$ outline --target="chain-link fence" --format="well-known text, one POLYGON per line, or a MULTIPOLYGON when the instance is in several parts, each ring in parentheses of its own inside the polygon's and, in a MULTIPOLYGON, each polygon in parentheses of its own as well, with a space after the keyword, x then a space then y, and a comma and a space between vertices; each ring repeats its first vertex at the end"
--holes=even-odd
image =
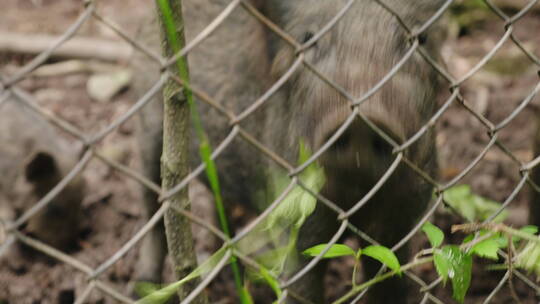
MULTIPOLYGON (((318 204, 325 204, 339 223, 326 242, 328 249, 346 234, 353 234, 365 243, 378 243, 350 219, 368 209, 369 203, 399 170, 408 167, 426 188, 434 188, 434 196, 412 228, 397 243, 387 244, 394 252, 408 244, 421 228, 445 203, 443 192, 464 181, 469 174, 496 149, 509 158, 512 170, 521 175, 498 210, 488 216, 485 222, 490 222, 513 203, 526 184, 537 189, 531 178, 531 171, 540 160, 523 161, 501 138, 501 133, 532 103, 540 87, 538 79, 521 95, 519 104, 496 123, 492 122, 477 103, 466 98, 469 88, 463 89, 465 83, 480 74, 505 45, 512 44, 518 48, 521 56, 527 57, 527 65, 539 71, 540 61, 533 51, 538 51, 538 42, 533 40, 531 45, 522 42, 516 33, 522 19, 532 14, 539 1, 529 1, 518 8, 516 13, 510 15, 489 0, 481 2, 490 9, 484 10, 500 19, 503 33, 478 60, 457 78, 452 76, 438 58, 434 58, 426 42, 435 39, 425 34, 441 22, 441 18, 449 9, 454 1, 441 1, 441 5, 429 15, 420 15, 421 25, 413 26, 396 1, 372 0, 373 4, 400 28, 391 30, 407 36, 407 44, 389 68, 379 72, 376 81, 370 81, 370 87, 360 91, 351 92, 337 73, 330 73, 315 62, 309 52, 318 47, 323 48, 327 45, 326 36, 338 27, 347 14, 362 6, 365 1, 338 1, 333 8, 336 12, 326 22, 299 41, 288 29, 283 29, 263 13, 257 5, 249 1, 233 0, 221 5, 213 20, 200 31, 191 35, 187 45, 172 58, 164 58, 154 51, 156 46, 147 45, 111 22, 99 12, 94 1, 86 1, 82 13, 58 40, 14 73, 0 75, 0 110, 8 103, 19 103, 47 120, 51 125, 77 140, 84 148, 78 161, 61 180, 28 209, 11 221, 2 221, 3 243, 0 251, 3 255, 18 241, 86 275, 85 289, 74 299, 74 303, 89 303, 91 294, 99 292, 120 303, 134 303, 125 286, 121 289, 103 274, 120 263, 155 226, 159 224, 170 205, 169 199, 185 189, 192 180, 204 176, 205 164, 199 164, 175 186, 164 190, 158 183, 97 148, 101 141, 131 119, 153 100, 168 81, 184 82, 173 73, 178 58, 191 54, 209 37, 219 34, 220 27, 234 14, 240 11, 258 24, 277 41, 292 50, 293 58, 286 67, 274 83, 252 99, 249 107, 237 111, 227 107, 217 94, 208 94, 204 86, 189 85, 198 102, 215 112, 228 126, 223 141, 214 143, 213 158, 217 160, 233 145, 241 142, 266 161, 284 170, 290 179, 284 190, 273 199, 262 213, 230 239, 211 223, 185 210, 176 210, 184 216, 207 229, 232 247, 245 238, 279 206, 296 187, 301 187, 317 199, 318 204), (84 24, 90 20, 103 24, 143 55, 148 64, 161 71, 161 77, 125 112, 99 131, 92 133, 85 132, 71 123, 39 105, 32 93, 21 87, 20 83, 39 67, 47 63, 56 50, 71 39, 84 24), (135 181, 159 198, 161 204, 144 225, 134 233, 112 256, 102 259, 99 265, 93 266, 62 251, 24 233, 23 227, 77 179, 92 160, 98 160, 122 176, 135 181), (269 147, 264 140, 266 135, 243 126, 242 122, 259 112, 283 87, 292 82, 301 69, 320 82, 317 86, 323 86, 348 103, 351 111, 327 131, 334 131, 322 139, 306 161, 298 166, 269 147), (309 187, 301 177, 302 172, 312 164, 322 159, 334 145, 341 145, 340 138, 344 138, 357 121, 361 121, 383 140, 382 144, 391 146, 391 160, 371 187, 352 205, 346 206, 309 187), (441 77, 449 93, 445 98, 414 133, 404 138, 381 127, 380 122, 372 122, 363 112, 363 106, 379 93, 404 69, 411 69, 411 62, 420 59, 436 77, 441 77), (477 133, 487 133, 488 139, 469 162, 458 171, 448 175, 444 184, 411 150, 418 151, 417 145, 431 136, 435 125, 441 122, 451 109, 457 109, 480 129, 477 133)), ((482 297, 483 303, 499 303, 497 297, 511 281, 518 281, 531 293, 538 294, 540 287, 523 271, 509 268, 482 297)), ((234 255, 243 264, 257 269, 261 266, 253 259, 231 249, 227 252, 182 303, 189 303, 210 284, 227 265, 227 261, 234 255)), ((442 284, 442 277, 428 281, 417 272, 406 270, 403 279, 413 283, 421 296, 421 303, 444 303, 448 300, 435 294, 442 284)), ((324 256, 322 252, 290 276, 276 278, 283 292, 277 302, 283 303, 287 297, 303 297, 290 288, 320 263, 324 256)), ((361 302, 366 290, 351 293, 346 302, 361 302)), ((9 303, 19 303, 18 299, 0 299, 9 303)), ((447 61, 447 67, 458 63, 447 61)), ((529 28, 525 31, 537 31, 538 28, 529 28)), ((229 174, 219 171, 220 177, 229 174)), ((336 46, 341 41, 331 41, 336 46)), ((442 154, 453 153, 447 149, 442 154)), ((190 67, 196 73, 198 67, 190 67)), ((435 154, 430 149, 426 154, 435 154)))

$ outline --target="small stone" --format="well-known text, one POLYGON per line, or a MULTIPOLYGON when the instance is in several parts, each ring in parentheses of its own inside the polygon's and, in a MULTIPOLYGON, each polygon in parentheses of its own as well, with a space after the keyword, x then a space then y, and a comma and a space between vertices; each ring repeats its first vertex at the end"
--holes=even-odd
POLYGON ((98 101, 103 102, 108 102, 117 94, 123 89, 127 87, 130 83, 132 78, 132 73, 128 70, 122 70, 114 72, 108 73, 104 73, 96 74, 90 77, 87 83, 87 91, 91 98, 98 101))

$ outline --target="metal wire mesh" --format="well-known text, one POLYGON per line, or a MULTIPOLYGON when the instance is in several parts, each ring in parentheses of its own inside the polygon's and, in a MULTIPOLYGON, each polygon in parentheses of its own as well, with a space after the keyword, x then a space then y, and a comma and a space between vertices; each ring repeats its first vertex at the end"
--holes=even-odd
MULTIPOLYGON (((54 188, 13 222, 3 223, 7 236, 0 253, 14 242, 21 242, 85 274, 88 280, 86 289, 74 303, 85 303, 92 290, 97 290, 122 303, 134 303, 130 297, 112 287, 102 275, 123 257, 162 219, 165 212, 170 206, 169 198, 186 188, 189 183, 204 172, 204 163, 198 166, 176 186, 166 191, 154 182, 136 171, 106 156, 95 148, 98 143, 135 115, 158 94, 166 82, 171 79, 182 85, 182 81, 169 70, 181 56, 186 56, 204 40, 215 32, 234 10, 243 10, 248 13, 295 50, 296 58, 285 74, 266 92, 241 113, 234 113, 206 94, 203 88, 192 87, 193 92, 200 102, 206 103, 228 120, 230 126, 227 137, 217 145, 213 153, 214 158, 219 157, 236 138, 240 138, 266 157, 287 171, 291 180, 289 185, 267 209, 252 222, 229 240, 215 227, 185 210, 177 211, 207 228, 230 245, 236 244, 269 215, 295 186, 299 186, 318 198, 318 202, 326 205, 335 212, 341 224, 329 242, 327 248, 336 243, 347 230, 370 242, 375 241, 349 222, 349 218, 358 211, 374 196, 400 165, 408 166, 435 189, 435 197, 430 206, 412 230, 399 242, 392 247, 394 251, 405 245, 444 202, 443 195, 444 191, 462 181, 486 156, 492 148, 497 147, 510 158, 521 175, 521 179, 502 205, 501 209, 489 217, 489 222, 511 204, 516 196, 527 183, 538 191, 530 177, 532 169, 540 163, 540 156, 524 164, 499 138, 499 133, 531 103, 540 89, 540 81, 534 86, 520 104, 500 123, 495 124, 469 104, 462 93, 462 84, 478 73, 504 44, 510 42, 517 46, 536 68, 540 68, 540 61, 513 33, 520 19, 527 14, 538 1, 530 1, 516 14, 509 16, 488 0, 483 1, 504 23, 504 35, 479 62, 459 79, 454 78, 425 51, 420 40, 427 29, 439 20, 454 1, 449 0, 419 28, 409 28, 397 12, 380 0, 373 0, 395 17, 410 37, 410 45, 406 53, 378 83, 361 96, 353 96, 305 58, 304 54, 337 24, 356 1, 348 0, 331 21, 304 43, 300 43, 288 33, 273 23, 246 0, 233 0, 210 24, 173 57, 163 58, 103 17, 96 9, 94 1, 86 1, 79 17, 52 46, 11 75, 0 75, 0 106, 7 98, 12 98, 42 116, 53 125, 77 139, 84 147, 84 152, 75 166, 54 188), (100 131, 92 134, 85 133, 69 122, 54 115, 37 104, 31 93, 19 87, 19 83, 37 68, 47 62, 55 50, 74 36, 85 23, 93 19, 103 24, 161 68, 161 78, 121 116, 100 131), (145 224, 112 256, 105 260, 97 267, 91 267, 63 252, 26 235, 20 229, 24 224, 52 201, 85 167, 92 159, 96 159, 157 194, 162 205, 145 224), (351 103, 352 112, 331 137, 303 164, 297 167, 266 147, 261 141, 239 124, 258 109, 291 78, 293 74, 301 65, 351 103), (393 147, 393 163, 367 195, 351 208, 344 210, 336 203, 310 190, 298 177, 303 170, 318 159, 349 127, 358 116, 393 147), (414 54, 420 54, 430 66, 445 79, 450 89, 450 95, 427 122, 415 135, 400 143, 395 142, 392 138, 363 115, 360 106, 372 96, 400 70, 414 54), (450 107, 461 107, 482 125, 490 139, 481 152, 464 170, 443 185, 433 176, 419 168, 406 156, 405 151, 433 128, 450 107)), ((188 303, 209 284, 226 265, 226 261, 234 254, 247 265, 256 265, 255 261, 230 250, 183 303, 188 303)), ((441 279, 430 282, 426 282, 407 270, 406 275, 416 284, 423 295, 422 303, 445 303, 431 292, 441 283, 441 279)), ((281 287, 285 290, 312 269, 323 258, 321 253, 297 273, 281 283, 281 287)), ((514 269, 511 273, 537 293, 540 288, 524 274, 514 269)), ((489 303, 509 279, 511 272, 507 272, 498 285, 494 287, 483 303, 489 303)), ((283 302, 288 293, 285 292, 279 302, 283 302)), ((357 302, 363 294, 361 294, 352 302, 357 302)))

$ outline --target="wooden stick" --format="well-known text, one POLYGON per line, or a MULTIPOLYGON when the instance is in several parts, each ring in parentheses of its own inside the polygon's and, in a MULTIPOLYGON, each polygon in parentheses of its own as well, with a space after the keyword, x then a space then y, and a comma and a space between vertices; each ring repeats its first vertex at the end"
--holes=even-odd
MULTIPOLYGON (((95 38, 75 37, 68 41, 53 52, 54 57, 89 59, 97 59, 107 61, 127 61, 132 53, 132 47, 127 43, 120 42, 95 38)), ((37 54, 43 51, 55 41, 59 38, 57 36, 42 34, 25 34, 5 32, 0 32, 0 52, 9 52, 25 54, 37 54)))

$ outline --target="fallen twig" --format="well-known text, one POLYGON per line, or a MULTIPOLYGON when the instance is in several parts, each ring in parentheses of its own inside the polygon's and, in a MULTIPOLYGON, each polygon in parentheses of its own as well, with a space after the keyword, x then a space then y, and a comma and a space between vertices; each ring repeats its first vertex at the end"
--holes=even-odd
MULTIPOLYGON (((127 61, 133 49, 126 43, 95 38, 91 38, 75 37, 63 44, 53 52, 53 56, 67 58, 92 59, 97 59, 107 61, 127 61)), ((25 34, 5 32, 0 32, 0 52, 9 52, 27 54, 37 54, 45 50, 59 38, 57 36, 41 34, 25 34)))

